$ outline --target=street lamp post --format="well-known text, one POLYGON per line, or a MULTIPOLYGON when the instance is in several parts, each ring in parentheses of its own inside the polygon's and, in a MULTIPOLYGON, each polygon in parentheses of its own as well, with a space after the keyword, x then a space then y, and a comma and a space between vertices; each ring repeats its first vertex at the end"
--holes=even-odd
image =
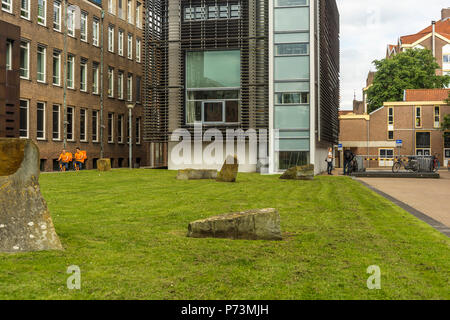
POLYGON ((135 105, 132 103, 126 104, 129 111, 129 151, 129 168, 131 169, 133 168, 132 153, 132 111, 135 105))

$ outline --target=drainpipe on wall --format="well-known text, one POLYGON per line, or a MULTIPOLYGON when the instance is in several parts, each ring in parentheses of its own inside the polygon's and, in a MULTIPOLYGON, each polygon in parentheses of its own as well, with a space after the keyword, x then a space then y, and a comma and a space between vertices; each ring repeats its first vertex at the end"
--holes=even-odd
POLYGON ((66 99, 67 93, 67 42, 68 28, 67 19, 68 1, 66 0, 64 2, 64 45, 63 43, 64 48, 63 59, 64 59, 63 66, 63 132, 63 148, 66 149, 67 139, 67 103, 66 99))
POLYGON ((100 35, 101 37, 100 42, 101 46, 100 48, 101 52, 100 57, 100 158, 104 158, 104 141, 103 136, 105 125, 104 127, 103 114, 104 113, 103 106, 103 100, 104 92, 103 87, 104 81, 103 77, 104 59, 104 12, 105 11, 101 10, 101 18, 100 22, 101 24, 100 28, 101 30, 100 35))

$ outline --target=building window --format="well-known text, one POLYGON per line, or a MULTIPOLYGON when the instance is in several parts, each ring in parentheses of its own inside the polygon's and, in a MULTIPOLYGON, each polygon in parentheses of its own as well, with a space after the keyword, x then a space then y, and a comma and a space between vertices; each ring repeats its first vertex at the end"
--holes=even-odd
POLYGON ((117 0, 118 2, 118 14, 119 18, 124 19, 123 1, 124 0, 117 0))
POLYGON ((434 109, 434 128, 439 128, 440 126, 440 108, 439 106, 435 106, 434 109))
POLYGON ((108 51, 113 52, 114 52, 114 26, 109 26, 108 29, 108 51))
POLYGON ((123 73, 124 72, 120 71, 118 73, 118 99, 123 99, 123 73))
POLYGON ((7 40, 6 43, 6 70, 12 70, 12 51, 13 43, 11 40, 7 40))
POLYGON ((416 155, 420 155, 427 156, 431 155, 431 145, 430 132, 416 132, 416 155))
POLYGON ((87 113, 86 109, 80 109, 80 141, 84 141, 83 142, 87 141, 87 113))
POLYGON ((108 12, 111 14, 115 15, 115 0, 108 0, 108 12))
POLYGON ((75 7, 73 6, 69 6, 67 9, 67 32, 69 36, 74 37, 75 37, 75 7))
POLYGON ((7 12, 12 13, 12 0, 2 0, 2 10, 7 12))
POLYGON ((141 62, 141 40, 137 38, 136 39, 136 62, 141 62))
POLYGON ((194 8, 189 7, 185 7, 184 12, 184 20, 187 21, 194 20, 194 8))
POLYGON ((98 18, 94 18, 93 21, 93 44, 94 46, 98 46, 99 44, 99 22, 98 18))
POLYGON ((136 142, 136 144, 140 144, 141 142, 141 127, 140 129, 141 124, 141 120, 140 118, 136 118, 135 132, 136 138, 135 136, 136 142))
POLYGON ((53 84, 59 86, 60 84, 61 65, 61 53, 58 51, 54 51, 53 54, 53 84))
POLYGON ((415 110, 415 127, 417 128, 421 128, 422 126, 422 108, 420 107, 416 107, 415 110))
POLYGON ((99 92, 99 66, 97 63, 93 63, 93 92, 94 94, 98 94, 99 92))
POLYGON ((208 19, 217 19, 217 7, 215 6, 208 6, 208 19))
POLYGON ((80 23, 80 37, 81 41, 87 42, 87 30, 88 22, 87 13, 85 12, 81 12, 80 23))
POLYGON ((73 141, 74 139, 74 133, 73 135, 74 129, 74 125, 73 127, 74 121, 74 108, 72 107, 67 107, 67 124, 66 128, 67 140, 73 141))
POLYGON ((20 13, 21 17, 29 20, 30 18, 30 0, 21 0, 21 8, 20 13))
POLYGON ((309 163, 309 152, 303 151, 279 151, 278 154, 278 169, 281 170, 286 170, 293 167, 294 166, 300 166, 305 165, 309 163))
POLYGON ((29 79, 29 49, 30 45, 29 42, 22 41, 21 43, 20 50, 20 77, 25 79, 29 79))
POLYGON ((108 69, 108 97, 114 97, 114 69, 110 67, 108 69))
POLYGON ((53 105, 52 116, 52 136, 53 140, 59 140, 60 138, 60 105, 53 105))
POLYGON ((67 62, 67 87, 71 89, 74 89, 74 56, 70 55, 68 55, 67 62))
POLYGON ((379 149, 379 166, 382 167, 391 167, 393 166, 394 154, 394 149, 379 149))
POLYGON ((124 36, 124 32, 123 30, 119 30, 118 35, 118 54, 121 56, 123 56, 123 46, 124 36))
POLYGON ((132 1, 130 0, 128 0, 127 5, 127 17, 128 23, 132 24, 134 23, 133 18, 132 1))
POLYGON ((141 24, 142 19, 141 14, 141 4, 140 2, 136 2, 136 15, 135 13, 136 17, 135 16, 136 20, 136 26, 139 28, 143 27, 142 26, 142 22, 141 24))
POLYGON ((230 18, 239 18, 240 16, 240 5, 231 5, 230 8, 230 18))
POLYGON ((282 56, 301 55, 308 55, 309 53, 309 44, 307 43, 286 43, 284 44, 279 44, 275 45, 275 55, 278 56, 282 56))
POLYGON ((388 123, 389 125, 393 125, 394 123, 394 110, 391 106, 389 109, 388 107, 388 123))
POLYGON ((132 35, 130 34, 128 34, 127 49, 127 55, 128 59, 132 60, 133 55, 132 50, 132 46, 133 48, 132 43, 133 45, 132 35))
POLYGON ((118 131, 118 143, 123 143, 123 130, 124 120, 124 116, 123 114, 119 114, 118 117, 117 127, 118 131))
POLYGON ((132 101, 132 91, 133 93, 132 84, 132 76, 130 73, 127 78, 127 101, 132 101))
POLYGON ((450 54, 445 54, 447 55, 443 55, 443 62, 446 63, 450 63, 450 54))
POLYGON ((20 100, 20 124, 19 133, 21 138, 29 138, 29 130, 28 132, 29 124, 29 100, 20 100))
POLYGON ((282 7, 299 6, 303 6, 308 5, 308 0, 276 0, 276 7, 282 7))
POLYGON ((136 102, 139 103, 141 102, 141 77, 137 76, 136 77, 136 86, 135 84, 136 89, 135 92, 136 90, 136 102))
POLYGON ((394 131, 390 131, 392 130, 388 131, 388 140, 394 140, 394 131))
POLYGON ((38 24, 44 25, 45 27, 46 23, 46 9, 47 1, 45 0, 38 0, 38 13, 37 18, 38 24))
POLYGON ((42 140, 45 139, 45 103, 43 102, 37 102, 37 118, 36 136, 38 140, 42 140))
POLYGON ((228 50, 222 51, 187 52, 186 55, 186 122, 189 124, 200 121, 204 123, 235 123, 239 121, 240 94, 240 50, 228 50))
POLYGON ((98 118, 98 114, 99 112, 97 110, 93 110, 92 113, 92 141, 94 142, 98 142, 98 122, 99 124, 98 118))
POLYGON ((87 61, 84 59, 82 59, 80 63, 80 91, 82 91, 86 92, 87 90, 87 61))
POLYGON ((45 82, 46 80, 46 48, 42 46, 38 45, 37 50, 37 81, 40 82, 45 82))
POLYGON ((53 8, 53 29, 57 31, 61 31, 61 2, 58 1, 54 1, 53 8))
POLYGON ((108 113, 108 143, 113 143, 114 141, 114 129, 113 124, 114 126, 114 114, 110 113, 108 113))
POLYGON ((296 92, 292 93, 276 93, 275 96, 275 103, 278 104, 309 104, 310 94, 307 92, 296 92))

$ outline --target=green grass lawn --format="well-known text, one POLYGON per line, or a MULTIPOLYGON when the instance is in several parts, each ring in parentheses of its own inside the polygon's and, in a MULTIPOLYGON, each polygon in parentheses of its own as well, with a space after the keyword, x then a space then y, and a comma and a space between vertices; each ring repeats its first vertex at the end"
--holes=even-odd
POLYGON ((65 250, 32 253, 0 254, 0 299, 450 299, 449 283, 450 273, 450 239, 350 178, 321 176, 312 181, 291 181, 255 174, 239 174, 237 183, 233 184, 210 181, 176 181, 174 171, 125 169, 104 173, 93 171, 59 174, 43 174, 40 178, 42 192, 47 201, 57 231, 65 250), (191 221, 222 213, 268 207, 278 208, 280 214, 284 241, 257 241, 186 238, 187 225, 191 221), (67 290, 67 268, 70 264, 81 267, 81 290, 67 290), (381 267, 381 290, 368 290, 366 284, 369 275, 365 271, 370 264, 381 267))

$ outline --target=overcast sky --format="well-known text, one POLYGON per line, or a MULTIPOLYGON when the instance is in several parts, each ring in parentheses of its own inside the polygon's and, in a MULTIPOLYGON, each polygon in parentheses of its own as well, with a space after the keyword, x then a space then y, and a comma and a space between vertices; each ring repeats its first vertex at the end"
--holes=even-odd
POLYGON ((365 85, 368 71, 374 69, 371 62, 376 59, 381 59, 385 57, 387 44, 396 44, 399 36, 416 33, 431 24, 431 20, 439 20, 441 16, 441 8, 450 7, 450 0, 338 0, 337 1, 340 13, 341 63, 341 110, 351 109, 355 90, 357 99, 362 99, 362 89, 365 85))

